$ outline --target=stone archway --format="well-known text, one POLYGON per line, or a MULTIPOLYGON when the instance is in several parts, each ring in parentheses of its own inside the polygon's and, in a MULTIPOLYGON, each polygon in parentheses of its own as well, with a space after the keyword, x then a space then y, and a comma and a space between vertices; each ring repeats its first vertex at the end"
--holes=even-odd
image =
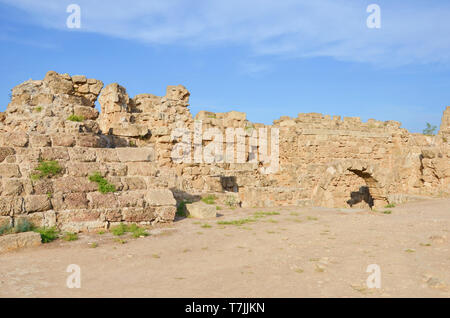
POLYGON ((343 161, 338 161, 328 166, 325 173, 314 190, 312 196, 313 205, 328 207, 350 207, 354 201, 358 196, 362 197, 360 201, 366 201, 368 206, 381 207, 387 204, 387 197, 385 189, 385 177, 378 165, 359 160, 347 160, 343 161))

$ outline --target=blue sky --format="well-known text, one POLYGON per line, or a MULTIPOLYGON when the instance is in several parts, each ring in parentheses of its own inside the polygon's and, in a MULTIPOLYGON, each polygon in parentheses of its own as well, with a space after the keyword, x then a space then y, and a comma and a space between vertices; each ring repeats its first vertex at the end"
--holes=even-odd
POLYGON ((450 103, 450 1, 434 0, 423 1, 301 0, 270 1, 266 0, 191 1, 183 0, 152 1, 22 0, 0 0, 0 110, 4 111, 9 101, 10 89, 28 79, 42 79, 48 70, 74 75, 81 74, 102 80, 106 84, 117 82, 126 88, 130 96, 142 93, 165 94, 166 85, 184 84, 191 93, 190 108, 193 115, 200 110, 219 112, 234 110, 246 112, 249 120, 268 124, 283 115, 296 117, 299 112, 318 112, 331 115, 358 116, 363 119, 398 120, 410 131, 420 132, 427 122, 439 126, 444 107, 450 103), (81 29, 70 29, 66 27, 67 5, 75 3, 81 7, 81 29), (373 2, 381 7, 381 29, 368 29, 366 8, 373 2))

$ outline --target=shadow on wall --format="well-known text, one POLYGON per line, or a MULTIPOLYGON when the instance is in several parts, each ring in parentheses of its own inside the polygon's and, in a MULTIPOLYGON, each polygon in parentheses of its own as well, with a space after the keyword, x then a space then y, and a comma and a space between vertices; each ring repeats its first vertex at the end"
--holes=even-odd
POLYGON ((351 208, 352 206, 364 201, 364 202, 368 204, 371 210, 374 204, 374 201, 370 193, 369 187, 365 186, 361 186, 359 190, 360 191, 355 191, 350 194, 351 199, 347 201, 347 204, 349 204, 351 208))

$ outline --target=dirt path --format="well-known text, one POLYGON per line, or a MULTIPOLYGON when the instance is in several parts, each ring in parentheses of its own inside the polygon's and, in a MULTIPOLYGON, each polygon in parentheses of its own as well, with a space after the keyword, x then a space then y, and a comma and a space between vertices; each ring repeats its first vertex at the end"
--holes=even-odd
POLYGON ((78 241, 68 242, 59 240, 42 246, 0 255, 0 296, 7 297, 252 297, 450 297, 450 199, 415 202, 389 209, 391 214, 366 211, 358 212, 313 208, 296 208, 246 209, 219 211, 223 215, 215 220, 182 219, 167 228, 152 230, 153 235, 140 239, 126 238, 126 244, 119 244, 111 234, 83 234, 78 241), (381 272, 381 289, 367 289, 366 280, 370 274, 365 271, 370 264, 379 264, 381 272), (70 263, 81 267, 81 288, 67 289, 66 280, 69 275, 65 270, 70 263), (266 215, 243 225, 218 225, 217 221, 242 219, 252 217, 256 211, 279 212, 279 215, 266 215), (91 248, 89 242, 97 242, 99 247, 91 248))

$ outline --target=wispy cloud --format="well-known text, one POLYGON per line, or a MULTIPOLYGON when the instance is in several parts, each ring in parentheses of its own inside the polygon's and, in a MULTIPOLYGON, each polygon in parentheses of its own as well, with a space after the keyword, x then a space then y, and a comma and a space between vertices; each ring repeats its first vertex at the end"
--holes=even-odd
POLYGON ((43 27, 64 29, 67 16, 66 9, 67 5, 74 2, 81 6, 82 13, 82 31, 91 32, 153 44, 172 44, 188 46, 239 45, 249 48, 253 54, 300 58, 324 56, 346 61, 365 62, 381 65, 399 65, 415 63, 440 63, 450 66, 450 3, 436 0, 422 1, 382 0, 378 1, 350 0, 290 0, 280 1, 258 0, 204 0, 192 1, 172 0, 164 1, 136 0, 131 2, 123 0, 112 1, 102 0, 69 0, 0 0, 4 3, 24 10, 31 14, 35 23, 43 27), (371 2, 379 3, 381 9, 382 29, 367 29, 366 24, 367 14, 366 9, 371 2))

